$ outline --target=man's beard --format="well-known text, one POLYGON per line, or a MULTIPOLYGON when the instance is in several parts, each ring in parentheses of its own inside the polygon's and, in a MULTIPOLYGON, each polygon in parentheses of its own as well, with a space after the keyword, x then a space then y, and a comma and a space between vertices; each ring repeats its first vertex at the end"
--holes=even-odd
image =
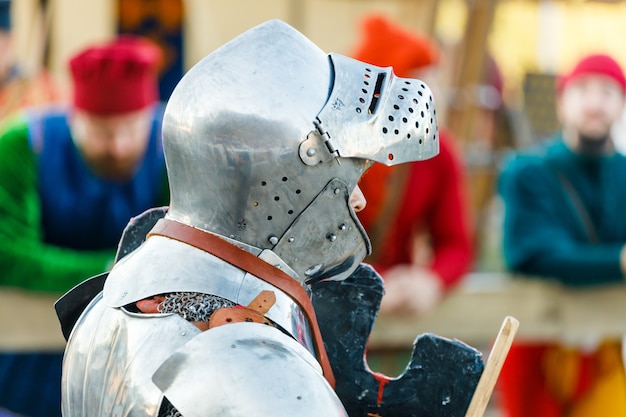
POLYGON ((579 153, 589 156, 599 156, 603 154, 607 148, 607 143, 611 139, 609 134, 598 136, 591 136, 583 134, 579 134, 579 153))

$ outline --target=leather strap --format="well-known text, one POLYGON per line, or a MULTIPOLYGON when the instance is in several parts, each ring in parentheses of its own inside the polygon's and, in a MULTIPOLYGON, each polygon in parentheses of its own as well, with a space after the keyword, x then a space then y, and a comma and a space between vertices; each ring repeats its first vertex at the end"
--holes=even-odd
POLYGON ((574 206, 576 213, 581 221, 588 239, 589 239, 590 243, 596 244, 600 242, 599 236, 591 217, 582 200, 578 192, 565 174, 558 165, 558 164, 549 160, 548 166, 552 169, 558 180, 574 206))
POLYGON ((247 306, 224 307, 216 310, 210 316, 208 328, 212 328, 227 324, 238 322, 254 322, 275 327, 272 321, 264 316, 275 303, 276 299, 274 291, 264 290, 247 306))
POLYGON ((308 295, 302 286, 287 274, 255 256, 215 235, 202 230, 167 218, 159 219, 147 237, 157 235, 166 237, 186 243, 213 255, 239 268, 252 274, 288 294, 301 308, 309 322, 313 335, 317 358, 322 368, 324 376, 334 389, 335 381, 323 342, 312 303, 308 295))

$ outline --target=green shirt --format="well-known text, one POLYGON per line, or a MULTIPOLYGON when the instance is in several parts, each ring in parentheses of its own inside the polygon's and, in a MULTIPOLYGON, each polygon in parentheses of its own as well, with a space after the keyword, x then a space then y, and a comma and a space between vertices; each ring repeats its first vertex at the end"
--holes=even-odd
POLYGON ((99 251, 81 251, 48 244, 43 240, 43 232, 41 224, 41 202, 38 192, 36 156, 30 146, 28 138, 28 126, 23 115, 18 115, 4 122, 0 134, 0 272, 0 285, 19 287, 31 290, 55 292, 65 292, 85 279, 103 272, 111 265, 115 255, 116 248, 99 251))

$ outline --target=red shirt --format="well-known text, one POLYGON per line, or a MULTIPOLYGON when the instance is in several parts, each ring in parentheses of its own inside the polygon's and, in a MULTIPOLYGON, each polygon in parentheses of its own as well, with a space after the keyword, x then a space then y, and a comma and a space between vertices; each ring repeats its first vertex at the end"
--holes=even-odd
POLYGON ((472 237, 469 208, 466 201, 463 168, 454 148, 453 139, 446 130, 440 128, 440 153, 432 159, 412 163, 404 169, 401 165, 392 167, 376 164, 366 173, 359 184, 367 201, 367 206, 358 215, 378 252, 364 260, 371 263, 379 272, 384 274, 384 270, 394 265, 412 262, 412 243, 416 231, 425 231, 429 236, 432 255, 429 266, 442 280, 446 288, 452 287, 469 269, 473 258, 472 237), (396 212, 388 222, 379 235, 385 242, 376 242, 372 232, 383 207, 383 203, 392 193, 388 186, 393 174, 403 171, 407 172, 404 192, 398 192, 399 199, 391 213, 396 212))

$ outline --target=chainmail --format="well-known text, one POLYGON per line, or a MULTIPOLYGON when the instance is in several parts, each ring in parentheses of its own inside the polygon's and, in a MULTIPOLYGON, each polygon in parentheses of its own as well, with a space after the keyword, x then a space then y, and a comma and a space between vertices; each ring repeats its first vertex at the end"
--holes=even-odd
POLYGON ((208 321, 213 312, 219 308, 236 306, 234 302, 218 296, 207 294, 192 292, 177 292, 165 295, 165 300, 158 305, 158 311, 161 313, 175 313, 187 320, 192 322, 199 321, 208 321))
MULTIPOLYGON (((189 321, 208 321, 213 312, 219 308, 228 307, 232 307, 236 305, 234 302, 218 296, 207 294, 192 292, 178 292, 165 294, 165 300, 159 304, 157 308, 160 313, 175 313, 189 321)), ((159 417, 182 417, 181 413, 165 399, 159 412, 159 417)))

